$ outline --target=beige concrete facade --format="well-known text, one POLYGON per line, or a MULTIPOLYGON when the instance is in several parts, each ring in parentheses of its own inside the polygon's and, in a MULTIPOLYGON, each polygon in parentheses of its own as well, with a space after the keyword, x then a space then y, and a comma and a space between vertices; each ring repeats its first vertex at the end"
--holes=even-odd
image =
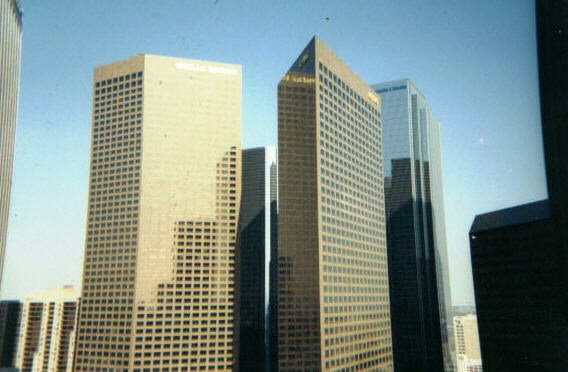
POLYGON ((233 364, 234 270, 236 241, 241 189, 241 67, 237 65, 146 55, 140 55, 127 60, 96 68, 95 73, 91 174, 81 313, 75 370, 142 370, 149 368, 165 371, 192 370, 230 370, 233 364))
POLYGON ((5 252, 11 187, 14 153, 19 87, 21 41, 21 12, 18 1, 12 0, 0 0, 0 121, 0 284, 1 284, 5 252))
POLYGON ((314 38, 281 81, 278 90, 279 201, 279 370, 344 371, 356 370, 379 371, 393 371, 386 246, 380 114, 380 102, 375 92, 354 73, 318 39, 314 38))
POLYGON ((72 371, 78 302, 78 293, 71 287, 47 290, 33 295, 25 299, 23 304, 18 336, 15 366, 21 372, 51 372, 72 371))
POLYGON ((457 316, 453 318, 458 372, 482 371, 482 366, 478 329, 476 315, 472 314, 461 316, 457 316))

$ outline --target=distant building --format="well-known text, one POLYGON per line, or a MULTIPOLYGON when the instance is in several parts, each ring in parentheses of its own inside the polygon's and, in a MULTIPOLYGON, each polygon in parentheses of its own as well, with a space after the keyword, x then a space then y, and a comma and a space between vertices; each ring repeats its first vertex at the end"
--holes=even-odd
POLYGON ((22 304, 18 301, 0 301, 0 368, 5 367, 13 367, 15 362, 17 336, 19 327, 20 315, 22 304))
POLYGON ((463 367, 462 367, 464 372, 482 372, 483 370, 482 364, 481 360, 464 360, 463 363, 463 367))
POLYGON ((191 370, 233 370, 235 362, 235 269, 238 222, 241 198, 241 65, 142 54, 95 69, 93 88, 93 121, 88 210, 82 294, 75 364, 75 371, 172 370, 191 366, 191 370))
POLYGON ((243 175, 240 226, 239 289, 240 296, 239 309, 239 367, 241 371, 277 371, 276 356, 278 346, 276 341, 277 331, 276 325, 277 275, 277 220, 278 208, 277 201, 278 189, 277 150, 275 146, 243 150, 242 162, 243 175))
POLYGON ((561 0, 536 0, 536 10, 541 110, 547 181, 549 199, 484 214, 476 217, 470 230, 470 242, 481 353, 484 372, 531 371, 565 371, 568 364, 568 345, 566 338, 568 326, 568 199, 566 191, 568 187, 568 128, 566 124, 568 116, 568 38, 568 2, 561 0))
POLYGON ((457 372, 469 372, 473 369, 477 372, 481 372, 481 357, 477 324, 477 317, 473 314, 469 314, 464 316, 454 316, 453 321, 456 348, 457 372))
POLYGON ((77 312, 78 306, 78 294, 71 286, 60 289, 49 290, 32 295, 24 300, 22 308, 20 325, 18 333, 16 360, 15 366, 22 372, 43 371, 57 372, 64 371, 73 371, 73 357, 75 342, 77 312))
POLYGON ((451 298, 450 294, 448 256, 447 257, 439 122, 434 116, 424 97, 409 79, 405 79, 373 85, 374 90, 381 96, 382 110, 384 163, 385 171, 385 193, 388 259, 394 367, 396 371, 413 371, 434 372, 453 369, 452 350, 451 298))
POLYGON ((300 54, 278 85, 279 216, 278 337, 280 371, 310 370, 315 371, 337 371, 360 370, 393 371, 387 261, 381 140, 380 101, 376 93, 315 36, 300 54))
POLYGON ((14 153, 20 74, 20 69, 22 14, 18 0, 0 0, 0 24, 1 28, 0 37, 0 165, 0 284, 2 279, 7 233, 14 153))

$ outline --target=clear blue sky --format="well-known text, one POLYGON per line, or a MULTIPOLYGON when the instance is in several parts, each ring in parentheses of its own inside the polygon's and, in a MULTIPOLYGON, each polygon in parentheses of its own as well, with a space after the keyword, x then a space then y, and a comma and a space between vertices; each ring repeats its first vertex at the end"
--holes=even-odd
POLYGON ((22 72, 15 168, 5 271, 2 298, 22 298, 35 291, 70 283, 80 287, 81 278, 88 185, 92 68, 143 52, 243 64, 243 147, 276 144, 276 84, 313 35, 318 35, 369 84, 409 77, 427 98, 442 127, 442 145, 447 227, 453 302, 459 304, 474 303, 467 233, 475 214, 547 197, 543 166, 533 1, 523 0, 495 1, 390 1, 228 1, 64 1, 24 0, 22 72))

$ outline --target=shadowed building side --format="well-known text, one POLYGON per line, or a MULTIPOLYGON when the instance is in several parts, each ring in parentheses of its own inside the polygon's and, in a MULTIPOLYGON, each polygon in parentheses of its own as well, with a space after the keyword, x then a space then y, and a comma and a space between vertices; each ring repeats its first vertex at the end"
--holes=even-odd
POLYGON ((561 307, 563 283, 559 282, 563 262, 556 257, 562 248, 555 225, 549 217, 549 203, 545 200, 476 216, 470 231, 470 243, 482 363, 484 371, 563 371, 568 363, 568 344, 565 337, 568 326, 565 307, 561 307))
POLYGON ((14 367, 15 363, 15 357, 17 345, 17 336, 19 327, 21 308, 22 310, 22 304, 18 301, 0 301, 0 367, 14 367))
POLYGON ((277 235, 277 152, 275 146, 243 150, 243 189, 240 222, 240 256, 238 263, 240 300, 239 305, 239 370, 244 371, 277 371, 274 352, 278 346, 276 342, 276 281, 277 235))
POLYGON ((567 124, 568 118, 568 71, 566 67, 568 60, 568 0, 536 0, 536 15, 539 67, 540 95, 544 152, 549 199, 476 216, 470 231, 470 243, 482 362, 485 371, 564 371, 568 363, 568 344, 566 337, 568 330, 568 198, 566 194, 568 174, 567 150, 568 136, 567 124))
POLYGON ((384 132, 385 184, 390 293, 394 364, 397 371, 452 371, 454 366, 452 347, 451 305, 448 259, 446 248, 445 216, 442 177, 441 153, 438 121, 433 115, 424 97, 408 79, 372 85, 376 92, 381 95, 384 132))

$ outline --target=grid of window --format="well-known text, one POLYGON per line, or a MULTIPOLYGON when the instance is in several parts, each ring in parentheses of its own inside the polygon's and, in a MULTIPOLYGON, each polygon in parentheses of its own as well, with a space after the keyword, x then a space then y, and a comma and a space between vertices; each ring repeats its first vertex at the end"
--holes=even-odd
POLYGON ((113 365, 117 368, 127 369, 128 365, 132 321, 137 235, 140 192, 140 176, 143 92, 142 87, 143 72, 135 72, 95 82, 89 200, 86 248, 85 254, 83 296, 81 303, 81 316, 79 322, 77 360, 76 367, 79 371, 87 365, 113 365))
POLYGON ((373 371, 393 371, 385 227, 380 110, 376 94, 316 38, 307 47, 280 83, 278 93, 280 182, 279 187, 280 208, 279 223, 279 363, 280 370, 373 371))
POLYGON ((240 202, 240 66, 227 67, 231 74, 220 73, 213 63, 180 59, 144 54, 97 68, 95 72, 90 187, 82 297, 74 370, 132 371, 227 370, 232 366, 234 308, 235 250, 240 202), (194 63, 205 68, 197 70, 184 68, 194 63))
POLYGON ((14 361, 15 367, 24 372, 40 370, 45 371, 71 371, 75 336, 77 309, 77 301, 59 300, 55 301, 35 299, 31 301, 25 300, 20 321, 20 332, 17 344, 17 354, 14 361))
POLYGON ((279 253, 278 264, 279 268, 278 299, 278 342, 279 354, 278 361, 280 370, 319 370, 321 365, 320 326, 318 241, 317 210, 316 142, 316 112, 315 81, 313 75, 289 72, 280 83, 278 88, 279 144, 279 186, 281 207, 279 217, 279 253))
POLYGON ((150 367, 162 371, 211 371, 232 370, 233 361, 235 255, 238 210, 237 205, 237 148, 233 147, 217 165, 217 190, 216 220, 202 220, 178 221, 174 227, 172 243, 172 252, 174 267, 174 275, 171 282, 159 284, 157 295, 157 305, 148 306, 138 305, 136 311, 133 363, 134 371, 150 367))
POLYGON ((42 316, 44 309, 44 303, 31 303, 24 308, 22 315, 22 323, 23 325, 20 337, 24 337, 24 340, 18 342, 22 344, 23 341, 23 347, 19 347, 17 359, 18 359, 18 367, 23 371, 31 371, 34 361, 34 355, 40 352, 40 340, 42 316))
POLYGON ((318 65, 320 181, 321 229, 323 256, 323 329, 325 369, 347 371, 364 370, 381 370, 392 361, 391 350, 388 282, 382 173, 380 112, 378 107, 351 87, 347 82, 320 61, 318 65))

